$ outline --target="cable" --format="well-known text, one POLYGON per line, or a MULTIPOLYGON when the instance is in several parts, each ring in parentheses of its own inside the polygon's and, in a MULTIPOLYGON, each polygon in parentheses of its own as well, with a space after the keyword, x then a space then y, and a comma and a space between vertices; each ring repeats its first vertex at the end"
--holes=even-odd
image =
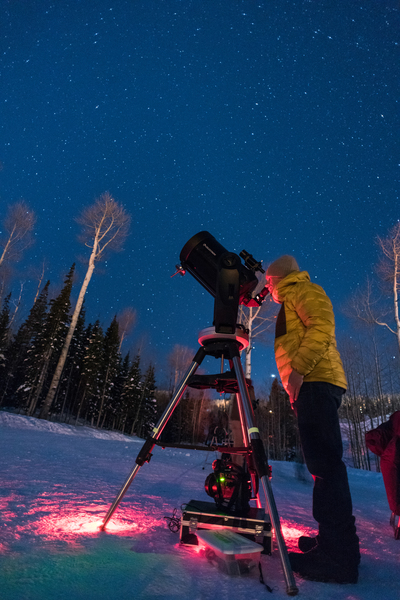
POLYGON ((177 510, 178 509, 174 508, 172 517, 163 516, 165 517, 163 518, 167 520, 167 525, 171 532, 176 533, 180 530, 180 526, 181 518, 176 516, 177 510))

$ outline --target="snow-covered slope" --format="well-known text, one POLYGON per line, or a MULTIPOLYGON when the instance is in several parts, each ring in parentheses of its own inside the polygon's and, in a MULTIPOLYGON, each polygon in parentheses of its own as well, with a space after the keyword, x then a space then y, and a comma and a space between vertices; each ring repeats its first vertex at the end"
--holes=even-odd
MULTIPOLYGON (((77 428, 0 412, 0 600, 108 600, 112 599, 175 600, 242 600, 246 598, 288 598, 277 549, 271 557, 262 556, 262 566, 265 580, 273 589, 271 596, 259 582, 257 572, 236 579, 223 574, 194 550, 179 545, 179 536, 168 531, 165 518, 190 499, 209 500, 204 490, 204 479, 211 470, 212 454, 194 451, 155 448, 153 459, 141 469, 105 532, 98 530, 104 515, 131 470, 143 440, 81 427, 77 428)), ((400 541, 395 540, 389 524, 390 513, 381 474, 348 469, 362 551, 359 584, 345 586, 304 581, 298 578, 299 597, 312 600, 394 600, 400 598, 399 571, 400 541)), ((315 531, 311 511, 312 485, 296 478, 293 464, 274 462, 272 483, 274 494, 289 549, 294 549, 299 534, 315 531)))

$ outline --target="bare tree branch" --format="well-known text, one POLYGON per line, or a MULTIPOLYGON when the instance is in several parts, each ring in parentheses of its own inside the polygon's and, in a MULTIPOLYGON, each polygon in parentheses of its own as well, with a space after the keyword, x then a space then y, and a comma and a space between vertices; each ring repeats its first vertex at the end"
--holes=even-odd
POLYGON ((343 309, 342 312, 348 317, 369 326, 376 325, 384 326, 393 333, 396 333, 394 329, 385 321, 385 317, 389 314, 390 310, 384 310, 382 307, 381 297, 375 292, 373 284, 370 278, 367 278, 365 287, 356 291, 350 298, 347 304, 343 309))
POLYGON ((374 294, 372 283, 368 278, 365 289, 357 291, 352 297, 343 312, 352 318, 371 326, 376 325, 384 327, 397 337, 398 344, 400 349, 400 326, 399 303, 400 279, 400 220, 389 232, 386 238, 377 237, 377 243, 381 252, 381 256, 380 261, 377 267, 377 272, 386 289, 388 284, 390 285, 389 291, 393 298, 393 311, 385 310, 381 308, 381 299, 374 294), (386 318, 390 313, 394 319, 394 326, 390 324, 386 318))
POLYGON ((36 220, 35 214, 23 200, 10 206, 6 217, 3 223, 6 234, 1 237, 0 241, 0 245, 3 249, 0 258, 0 266, 6 261, 18 260, 21 258, 23 251, 33 243, 32 233, 36 220))
POLYGON ((396 325, 395 333, 397 337, 399 347, 400 349, 400 326, 399 303, 400 279, 400 220, 390 231, 387 238, 380 238, 378 235, 377 242, 383 255, 378 267, 378 273, 382 280, 391 282, 392 286, 394 317, 396 325))
POLYGON ((120 341, 119 350, 120 350, 125 337, 131 332, 136 322, 137 318, 137 311, 131 307, 127 307, 117 318, 119 329, 120 341))
POLYGON ((40 292, 40 290, 45 273, 45 261, 43 260, 41 273, 40 271, 38 274, 38 284, 36 294, 34 300, 34 304, 35 304, 40 292))
POLYGON ((9 327, 10 331, 14 322, 19 308, 21 303, 22 295, 24 286, 24 282, 20 282, 20 291, 19 296, 17 301, 13 301, 14 307, 14 311, 9 323, 9 327))
POLYGON ((189 347, 177 344, 176 344, 168 355, 167 359, 170 369, 171 375, 171 379, 173 382, 173 393, 175 390, 177 385, 181 378, 193 359, 194 353, 189 347))
POLYGON ((92 257, 94 262, 103 259, 106 248, 109 250, 119 251, 128 234, 130 223, 130 217, 122 206, 117 203, 111 196, 109 192, 105 192, 98 198, 94 204, 86 208, 76 220, 83 228, 79 240, 92 250, 92 257))

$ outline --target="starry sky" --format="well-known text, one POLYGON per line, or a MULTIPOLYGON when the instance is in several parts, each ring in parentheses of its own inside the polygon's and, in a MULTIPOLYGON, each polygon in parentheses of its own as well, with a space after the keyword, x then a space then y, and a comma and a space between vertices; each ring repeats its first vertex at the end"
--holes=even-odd
MULTIPOLYGON (((137 325, 125 349, 143 339, 146 354, 160 365, 176 343, 197 349, 197 333, 212 322, 213 298, 189 275, 172 278, 182 247, 197 231, 208 230, 227 250, 238 253, 245 249, 266 265, 282 254, 291 253, 331 297, 341 332, 346 326, 338 308, 372 271, 377 258, 376 235, 385 235, 400 217, 399 190, 399 50, 400 8, 397 0, 122 0, 2 0, 0 31, 0 216, 2 220, 8 204, 23 198, 37 214, 36 243, 18 264, 14 280, 15 295, 21 280, 26 280, 22 307, 29 311, 37 283, 28 273, 46 261, 46 276, 58 290, 69 267, 85 250, 76 239, 80 229, 74 218, 106 190, 132 215, 131 233, 120 254, 111 254, 90 282, 86 300, 87 322, 99 318, 105 326, 127 306, 138 310, 137 325)), ((262 382, 276 372, 272 348, 255 343, 253 379, 262 382)), ((79 265, 76 296, 86 270, 79 265)))

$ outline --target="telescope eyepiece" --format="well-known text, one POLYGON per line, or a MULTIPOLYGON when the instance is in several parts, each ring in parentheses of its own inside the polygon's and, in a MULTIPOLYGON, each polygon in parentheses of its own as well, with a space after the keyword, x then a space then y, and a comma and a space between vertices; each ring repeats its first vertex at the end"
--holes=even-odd
POLYGON ((251 254, 245 250, 240 251, 240 257, 244 259, 245 264, 247 267, 255 272, 260 271, 261 273, 265 273, 265 271, 262 267, 262 266, 261 262, 255 260, 251 254))

